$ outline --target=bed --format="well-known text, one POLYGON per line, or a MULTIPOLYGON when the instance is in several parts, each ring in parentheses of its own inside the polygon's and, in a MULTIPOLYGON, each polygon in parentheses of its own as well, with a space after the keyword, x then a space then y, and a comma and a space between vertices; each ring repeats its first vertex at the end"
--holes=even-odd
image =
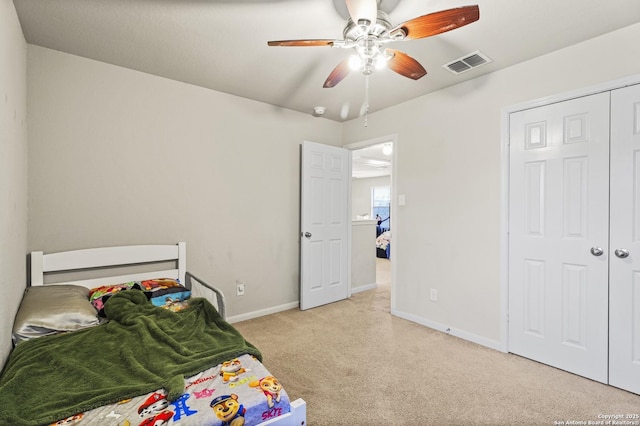
POLYGON ((391 231, 385 230, 377 236, 376 241, 376 257, 381 258, 390 258, 391 242, 391 231))
POLYGON ((23 425, 114 425, 125 426, 196 425, 306 425, 306 403, 303 399, 290 400, 283 386, 262 363, 262 354, 225 320, 225 300, 221 291, 186 271, 186 243, 96 248, 54 253, 32 252, 30 256, 30 278, 13 327, 14 348, 3 368, 0 378, 0 424, 23 425))

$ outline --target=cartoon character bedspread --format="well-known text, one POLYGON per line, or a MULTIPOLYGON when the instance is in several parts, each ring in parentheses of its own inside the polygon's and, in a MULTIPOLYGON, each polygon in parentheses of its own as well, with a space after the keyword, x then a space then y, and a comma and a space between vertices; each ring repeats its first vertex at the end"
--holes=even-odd
POLYGON ((77 331, 36 338, 21 343, 14 348, 0 375, 0 425, 39 426, 72 416, 66 424, 95 425, 229 425, 254 424, 289 411, 289 401, 281 387, 260 362, 262 354, 225 320, 205 298, 189 298, 189 307, 178 312, 167 310, 149 303, 144 293, 138 290, 127 290, 112 296, 105 304, 106 323, 77 331))
POLYGON ((93 425, 144 426, 179 425, 219 425, 242 426, 255 425, 286 413, 290 411, 290 401, 288 396, 277 379, 270 374, 263 364, 250 355, 245 354, 185 380, 185 392, 173 402, 166 401, 166 391, 160 390, 114 404, 105 406, 61 420, 53 425, 93 425))

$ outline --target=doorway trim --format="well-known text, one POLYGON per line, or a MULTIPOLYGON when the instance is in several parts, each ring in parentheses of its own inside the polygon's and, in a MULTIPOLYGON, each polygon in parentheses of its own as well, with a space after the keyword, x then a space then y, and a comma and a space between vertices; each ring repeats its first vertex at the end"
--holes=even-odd
POLYGON ((500 344, 498 349, 505 353, 509 352, 508 332, 509 310, 509 271, 508 267, 509 257, 509 208, 509 204, 510 138, 509 119, 511 113, 600 93, 614 90, 633 85, 640 84, 640 74, 610 81, 599 84, 540 98, 509 106, 503 107, 501 111, 501 185, 500 226, 500 267, 501 299, 500 344))
MULTIPOLYGON (((352 151, 387 142, 393 143, 393 149, 391 161, 391 173, 390 177, 391 185, 391 212, 397 212, 397 179, 394 178, 397 172, 398 134, 392 134, 351 143, 343 145, 344 148, 352 151)), ((396 264, 395 260, 398 254, 397 246, 397 232, 394 231, 393 237, 394 245, 391 263, 391 285, 390 304, 391 312, 395 312, 395 305, 396 297, 395 293, 396 273, 396 264)), ((389 220, 390 229, 397 229, 398 222, 394 221, 395 213, 389 220)), ((352 190, 350 179, 349 184, 349 197, 351 197, 352 190)), ((351 199, 350 198, 349 203, 351 207, 351 199)), ((351 294, 351 287, 348 292, 351 294)))

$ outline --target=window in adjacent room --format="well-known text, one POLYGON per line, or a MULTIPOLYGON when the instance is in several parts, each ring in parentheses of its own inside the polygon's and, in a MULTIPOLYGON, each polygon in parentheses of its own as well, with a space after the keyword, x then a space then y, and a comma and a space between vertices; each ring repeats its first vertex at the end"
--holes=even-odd
POLYGON ((390 186, 383 186, 379 187, 372 187, 372 218, 376 218, 378 214, 383 220, 380 227, 387 231, 390 227, 389 222, 390 213, 391 191, 390 186))

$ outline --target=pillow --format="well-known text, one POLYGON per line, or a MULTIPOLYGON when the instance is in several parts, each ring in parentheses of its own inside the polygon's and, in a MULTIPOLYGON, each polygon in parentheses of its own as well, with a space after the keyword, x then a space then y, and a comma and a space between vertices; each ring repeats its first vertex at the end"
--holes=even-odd
POLYGON ((45 285, 29 287, 25 290, 21 304, 15 318, 13 330, 14 345, 29 339, 57 333, 63 331, 72 331, 100 324, 95 310, 88 299, 88 288, 76 285, 45 285))
POLYGON ((181 285, 176 279, 162 278, 161 279, 157 279, 141 281, 140 285, 149 300, 156 306, 164 306, 184 301, 190 298, 191 294, 190 290, 181 285))
POLYGON ((105 317, 104 309, 104 305, 109 298, 116 293, 125 290, 136 289, 140 289, 140 285, 136 282, 132 281, 126 283, 102 286, 94 288, 89 291, 89 300, 93 306, 98 312, 98 316, 105 317))

